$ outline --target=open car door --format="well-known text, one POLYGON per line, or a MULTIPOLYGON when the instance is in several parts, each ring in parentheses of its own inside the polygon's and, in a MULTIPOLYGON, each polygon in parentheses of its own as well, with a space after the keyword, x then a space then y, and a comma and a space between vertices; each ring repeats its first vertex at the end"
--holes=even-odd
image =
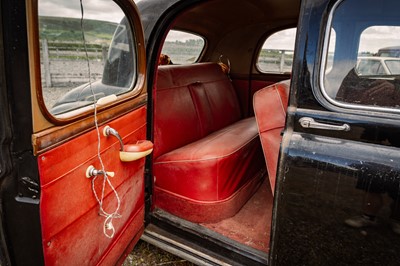
MULTIPOLYGON (((378 66, 385 57, 374 56, 375 61, 359 63, 365 58, 364 54, 371 54, 381 48, 397 45, 400 28, 400 19, 398 14, 399 2, 390 0, 381 1, 378 9, 376 3, 346 0, 342 1, 327 1, 317 7, 313 1, 303 1, 301 25, 298 30, 287 122, 282 141, 275 202, 270 265, 394 265, 399 263, 400 206, 399 133, 399 93, 400 85, 398 72, 390 75, 378 66)), ((394 65, 398 63, 398 58, 390 58, 394 65)))
POLYGON ((113 265, 124 259, 124 251, 130 252, 144 230, 144 157, 152 152, 152 143, 146 140, 146 129, 147 97, 145 71, 145 50, 142 28, 134 1, 125 0, 96 2, 75 0, 55 1, 40 0, 36 1, 5 1, 2 13, 10 17, 9 23, 5 22, 4 29, 5 57, 14 55, 18 52, 28 52, 30 59, 21 57, 19 65, 13 60, 6 64, 6 73, 16 73, 20 69, 18 77, 13 74, 7 78, 14 104, 9 104, 14 117, 10 123, 14 143, 11 147, 15 169, 6 179, 16 184, 9 186, 5 202, 4 231, 9 255, 7 260, 15 265, 29 264, 66 265, 113 265), (25 86, 18 80, 24 80, 31 86, 25 86), (14 10, 19 15, 12 18, 14 10), (17 222, 21 230, 15 230, 17 222), (13 34, 21 36, 15 40, 13 34))

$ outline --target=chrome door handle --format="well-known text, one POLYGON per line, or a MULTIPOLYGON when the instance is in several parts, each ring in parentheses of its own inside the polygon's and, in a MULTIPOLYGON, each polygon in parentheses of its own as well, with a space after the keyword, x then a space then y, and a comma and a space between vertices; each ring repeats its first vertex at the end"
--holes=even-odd
POLYGON ((350 129, 350 125, 346 124, 346 123, 342 125, 338 126, 339 125, 334 125, 316 122, 313 118, 307 117, 303 117, 299 119, 299 121, 300 125, 304 128, 308 128, 323 129, 328 130, 345 131, 349 131, 350 129))

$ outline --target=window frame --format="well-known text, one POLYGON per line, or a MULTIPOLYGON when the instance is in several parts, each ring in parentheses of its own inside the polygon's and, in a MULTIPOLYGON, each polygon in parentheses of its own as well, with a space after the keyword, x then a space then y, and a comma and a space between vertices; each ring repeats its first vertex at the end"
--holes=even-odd
POLYGON ((319 91, 323 96, 325 100, 336 107, 340 107, 352 112, 357 111, 362 111, 384 113, 389 113, 400 114, 400 109, 391 108, 387 107, 375 106, 371 106, 359 104, 355 104, 338 101, 330 97, 327 92, 324 82, 325 78, 326 66, 328 56, 329 42, 332 26, 333 19, 338 6, 346 0, 340 0, 335 3, 332 7, 329 13, 327 21, 323 38, 322 52, 320 56, 320 62, 318 72, 318 79, 319 91))
POLYGON ((173 64, 178 65, 188 65, 196 63, 198 63, 202 57, 206 49, 207 45, 207 39, 203 36, 199 34, 194 32, 177 29, 171 28, 173 29, 168 30, 167 34, 165 36, 162 46, 161 50, 161 54, 165 54, 169 56, 173 64), (168 35, 171 31, 180 32, 193 35, 198 37, 202 39, 204 43, 204 44, 199 54, 195 60, 191 63, 184 64, 176 63, 174 61, 172 57, 167 53, 163 53, 164 46, 167 40, 168 35))
MULTIPOLYGON (((83 119, 87 119, 93 116, 94 108, 94 103, 77 108, 60 115, 53 115, 48 109, 45 104, 42 86, 40 65, 41 63, 40 54, 39 21, 39 13, 38 4, 39 0, 28 1, 27 8, 27 14, 29 51, 30 71, 31 79, 32 111, 34 126, 34 133, 55 125, 60 126, 70 124, 83 119)), ((125 13, 127 20, 131 28, 133 39, 133 44, 135 52, 136 76, 126 93, 117 96, 117 99, 103 104, 97 104, 97 113, 102 113, 111 109, 115 109, 119 105, 125 106, 126 102, 133 100, 143 94, 143 89, 145 82, 145 72, 146 66, 145 62, 144 40, 143 36, 136 36, 138 32, 141 33, 135 25, 142 25, 139 17, 127 15, 137 10, 135 6, 131 4, 127 4, 125 0, 114 0, 113 2, 125 13)))
MULTIPOLYGON (((296 38, 297 33, 297 29, 296 26, 291 26, 287 28, 281 28, 267 35, 262 41, 256 57, 254 61, 254 65, 256 70, 260 73, 264 74, 277 75, 286 75, 291 74, 292 70, 288 72, 272 71, 266 71, 260 68, 258 63, 259 61, 260 55, 263 49, 263 47, 269 38, 270 38, 275 34, 288 30, 295 30, 294 39, 294 43, 296 38)), ((293 54, 292 63, 292 69, 293 67, 293 61, 295 53, 295 42, 292 50, 293 54)), ((291 50, 287 50, 285 51, 289 51, 291 50)), ((280 49, 275 49, 278 50, 280 49)))

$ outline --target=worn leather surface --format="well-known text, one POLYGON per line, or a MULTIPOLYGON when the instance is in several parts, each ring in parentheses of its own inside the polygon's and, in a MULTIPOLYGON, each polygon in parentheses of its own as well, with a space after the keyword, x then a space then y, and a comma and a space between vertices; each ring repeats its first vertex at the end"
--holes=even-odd
MULTIPOLYGON (((202 63, 202 64, 160 67, 157 82, 155 105, 154 134, 155 151, 154 156, 154 165, 155 187, 168 194, 165 198, 175 197, 174 201, 170 199, 169 211, 184 218, 189 218, 182 213, 184 203, 191 200, 191 204, 200 203, 192 211, 204 216, 208 215, 201 206, 215 206, 231 197, 253 179, 259 177, 263 164, 261 146, 258 135, 256 123, 254 118, 241 119, 241 112, 236 93, 228 77, 223 73, 218 65, 213 63, 202 63)), ((235 212, 239 209, 249 197, 242 197, 242 201, 235 202, 235 212)), ((160 203, 156 198, 156 204, 168 205, 166 202, 160 203)), ((251 192, 257 184, 247 189, 251 192)))
POLYGON ((229 79, 221 70, 218 64, 206 63, 192 65, 183 65, 159 66, 156 87, 156 91, 154 117, 154 138, 157 142, 155 146, 154 157, 156 158, 165 153, 195 141, 211 133, 235 122, 239 120, 241 116, 239 105, 236 94, 229 79))
POLYGON ((154 174, 156 177, 156 185, 185 197, 195 200, 206 200, 213 201, 226 199, 251 178, 261 167, 260 163, 257 168, 252 164, 258 161, 254 157, 258 155, 262 157, 261 148, 258 136, 257 128, 254 117, 240 121, 213 133, 199 140, 167 153, 157 158, 154 164, 154 174))
MULTIPOLYGON (((113 220, 113 225, 116 231, 113 239, 107 238, 103 233, 105 217, 99 215, 99 205, 92 191, 92 179, 86 178, 85 173, 88 166, 92 165, 97 169, 101 169, 97 156, 97 133, 94 129, 46 152, 38 157, 41 190, 40 211, 45 265, 112 265, 116 264, 124 250, 129 246, 133 238, 143 232, 144 208, 144 158, 133 162, 125 163, 120 161, 119 156, 120 145, 117 138, 100 136, 101 152, 105 170, 115 172, 115 176, 109 178, 118 193, 121 203, 119 211, 120 217, 113 220)), ((146 138, 146 107, 138 109, 107 124, 117 130, 126 144, 135 143, 146 138)), ((117 205, 117 200, 110 187, 106 186, 104 193, 103 207, 105 211, 110 212, 114 211, 117 205)), ((103 175, 98 177, 94 185, 97 192, 101 196, 103 175)), ((102 125, 99 129, 101 133, 106 125, 102 125)))
POLYGON ((253 101, 254 109, 260 135, 263 150, 269 176, 272 193, 274 193, 280 144, 282 139, 281 134, 285 124, 287 105, 288 107, 288 98, 290 83, 289 79, 264 88, 258 91, 254 94, 253 101))

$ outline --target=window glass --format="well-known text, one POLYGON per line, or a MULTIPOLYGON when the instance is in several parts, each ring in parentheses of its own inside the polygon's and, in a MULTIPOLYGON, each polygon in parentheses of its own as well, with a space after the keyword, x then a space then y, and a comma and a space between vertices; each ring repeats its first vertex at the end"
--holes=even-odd
POLYGON ((358 64, 356 68, 357 73, 359 76, 366 75, 386 75, 385 70, 382 64, 384 61, 381 62, 380 58, 375 58, 373 57, 369 58, 359 57, 358 60, 358 64))
POLYGON ((92 104, 101 98, 111 95, 119 95, 130 91, 136 79, 136 55, 131 28, 121 8, 115 2, 102 0, 94 2, 83 1, 83 21, 82 16, 80 1, 58 0, 38 0, 40 50, 41 78, 43 99, 47 109, 54 115, 68 116, 69 112, 79 113, 78 109, 92 104))
POLYGON ((324 95, 332 102, 341 106, 351 108, 360 108, 381 110, 400 109, 400 45, 400 17, 393 9, 400 8, 400 2, 392 0, 383 0, 378 9, 372 5, 366 5, 360 8, 355 0, 344 0, 335 9, 326 40, 325 57, 325 63, 321 73, 322 87, 324 95), (335 43, 330 42, 335 38, 335 43))
POLYGON ((329 73, 332 69, 333 63, 333 58, 335 49, 336 41, 336 34, 334 29, 331 29, 331 32, 329 38, 329 44, 328 46, 329 48, 326 60, 325 70, 325 74, 329 73))
POLYGON ((164 43, 162 50, 162 55, 166 55, 168 59, 164 61, 160 60, 160 64, 190 64, 196 62, 205 46, 205 42, 203 38, 197 35, 190 33, 175 30, 171 30, 168 34, 164 43))
POLYGON ((278 73, 282 73, 291 72, 292 68, 294 49, 296 31, 295 27, 291 29, 288 29, 277 32, 268 37, 263 45, 261 50, 257 61, 257 65, 258 69, 262 72, 278 73))
POLYGON ((390 74, 395 75, 400 75, 400 60, 392 59, 387 59, 385 62, 386 65, 390 74))

